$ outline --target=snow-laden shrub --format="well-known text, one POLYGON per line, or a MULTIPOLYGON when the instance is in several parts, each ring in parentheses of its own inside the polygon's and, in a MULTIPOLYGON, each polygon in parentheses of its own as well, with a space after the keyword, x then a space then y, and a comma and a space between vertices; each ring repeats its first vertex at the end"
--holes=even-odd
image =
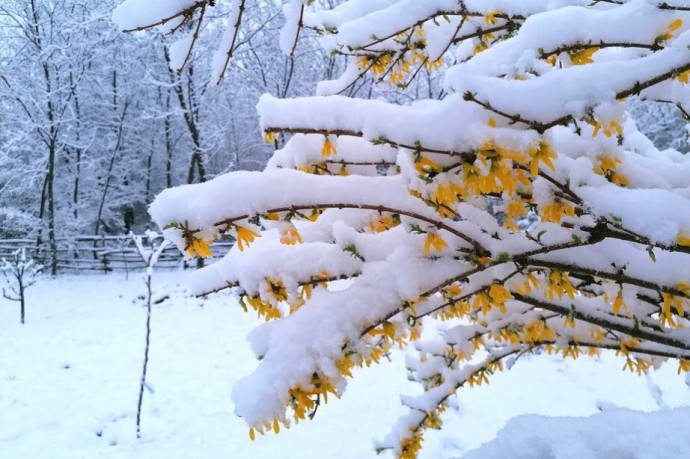
MULTIPOLYGON (((690 160, 674 150, 658 151, 628 117, 624 100, 631 96, 689 107, 690 15, 686 2, 559 0, 349 0, 328 11, 309 1, 291 0, 286 7, 287 24, 280 39, 284 52, 293 53, 300 31, 317 31, 328 51, 349 58, 348 69, 336 80, 319 83, 314 97, 283 100, 266 94, 258 105, 266 141, 289 134, 293 135, 262 172, 234 172, 205 183, 166 190, 151 205, 151 213, 169 239, 190 255, 208 256, 212 240, 227 233, 239 241, 225 259, 194 274, 195 292, 200 295, 235 286, 245 308, 268 320, 248 336, 259 363, 257 370, 236 384, 233 395, 237 414, 245 419, 253 436, 308 417, 330 396, 341 396, 355 368, 377 363, 392 346, 412 343, 418 356, 407 359, 411 377, 423 385, 423 395, 402 398, 410 410, 379 445, 401 457, 414 457, 421 447, 425 429, 442 427, 441 414, 460 387, 484 384, 525 354, 540 350, 575 359, 607 349, 619 353, 623 369, 642 374, 672 358, 679 372, 690 370, 690 335, 687 309, 690 291, 690 160), (442 97, 401 105, 381 100, 356 99, 338 95, 363 82, 395 85, 414 99, 425 87, 415 79, 445 71, 442 97), (526 232, 520 220, 530 216, 539 220, 526 232)), ((193 30, 174 47, 177 63, 187 59, 207 10, 223 2, 127 0, 115 13, 123 30, 159 25, 168 30, 193 30)), ((237 0, 227 21, 230 26, 215 57, 215 78, 222 78, 240 34, 245 0, 237 0)))

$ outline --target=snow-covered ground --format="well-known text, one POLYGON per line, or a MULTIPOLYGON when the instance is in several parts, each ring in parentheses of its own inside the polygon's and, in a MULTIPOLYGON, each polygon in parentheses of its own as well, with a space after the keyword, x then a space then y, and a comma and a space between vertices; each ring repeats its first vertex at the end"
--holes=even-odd
MULTIPOLYGON (((405 411, 398 401, 399 392, 415 392, 420 389, 406 380, 403 355, 395 355, 392 362, 356 373, 345 396, 319 409, 314 421, 302 423, 287 431, 250 441, 245 423, 234 415, 230 395, 232 384, 256 365, 244 336, 259 322, 252 314, 245 314, 229 294, 200 300, 186 295, 181 285, 190 272, 157 273, 153 276, 156 287, 166 286, 172 298, 153 307, 152 342, 148 381, 153 391, 145 393, 141 440, 136 439, 135 420, 138 383, 143 355, 146 312, 137 296, 145 291, 140 274, 72 276, 41 280, 28 291, 27 324, 20 326, 18 304, 0 299, 0 457, 7 458, 327 458, 362 458, 375 456, 372 440, 383 437, 396 418, 405 411)), ((493 377, 489 386, 461 390, 455 409, 447 414, 444 431, 428 433, 422 457, 435 458, 459 457, 495 437, 509 418, 528 413, 564 416, 582 416, 619 407, 649 411, 690 404, 690 389, 672 363, 647 377, 620 372, 623 362, 608 354, 599 359, 582 358, 576 363, 545 355, 519 361, 511 371, 493 377)))

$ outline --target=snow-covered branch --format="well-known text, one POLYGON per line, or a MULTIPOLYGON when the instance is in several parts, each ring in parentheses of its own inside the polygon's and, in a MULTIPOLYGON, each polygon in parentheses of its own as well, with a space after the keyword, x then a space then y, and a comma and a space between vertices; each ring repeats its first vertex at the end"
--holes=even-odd
POLYGON ((679 152, 655 148, 630 119, 624 99, 633 96, 688 108, 690 76, 688 14, 684 6, 640 0, 622 2, 475 0, 462 1, 350 0, 326 12, 300 1, 289 2, 282 49, 290 54, 300 30, 322 34, 325 49, 351 60, 341 77, 319 84, 316 96, 296 98, 263 96, 257 107, 266 142, 292 135, 262 173, 235 172, 206 183, 164 191, 151 205, 151 214, 170 240, 189 255, 209 256, 213 239, 229 233, 238 243, 223 261, 194 274, 195 293, 204 294, 234 287, 244 306, 267 321, 249 336, 253 351, 261 360, 256 371, 238 383, 233 394, 238 414, 247 421, 251 437, 311 417, 329 394, 341 396, 354 367, 374 364, 395 345, 414 344, 419 357, 407 359, 411 378, 421 383, 424 394, 403 400, 411 409, 380 447, 404 458, 417 456, 425 429, 442 427, 441 413, 460 386, 486 383, 493 373, 509 367, 525 353, 556 352, 571 359, 613 350, 623 357, 624 369, 643 374, 670 358, 678 361, 679 371, 689 371, 690 245, 690 160, 679 152), (415 101, 404 105, 394 98, 363 99, 336 95, 362 81, 391 84, 415 101), (444 74, 441 95, 420 92, 415 79, 444 74))

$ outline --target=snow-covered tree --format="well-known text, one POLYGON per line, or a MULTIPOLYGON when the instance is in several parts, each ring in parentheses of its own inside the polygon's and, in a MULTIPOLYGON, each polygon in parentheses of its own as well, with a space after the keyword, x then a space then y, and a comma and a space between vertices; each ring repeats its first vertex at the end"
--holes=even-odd
MULTIPOLYGON (((293 134, 281 150, 276 151, 264 172, 234 172, 202 184, 166 190, 153 202, 150 211, 169 239, 190 255, 208 256, 213 238, 231 233, 239 242, 224 260, 194 273, 194 290, 200 295, 235 287, 244 308, 267 320, 249 336, 254 353, 261 360, 256 371, 237 383, 233 395, 237 413, 247 421, 251 437, 309 417, 330 395, 341 396, 356 367, 369 366, 394 346, 411 343, 417 355, 407 361, 411 377, 423 385, 423 395, 402 398, 410 409, 377 448, 413 458, 421 447, 425 429, 442 427, 441 414, 460 387, 487 384, 493 374, 513 365, 521 356, 542 351, 575 359, 612 349, 620 356, 623 369, 643 374, 671 359, 681 372, 690 370, 690 301, 690 160, 675 150, 660 151, 641 133, 627 113, 625 101, 629 96, 690 109, 690 4, 679 0, 522 0, 350 0, 325 11, 310 1, 291 0, 286 7, 287 23, 281 35, 281 50, 293 54, 300 33, 317 32, 328 52, 348 57, 348 66, 336 80, 320 82, 313 97, 286 99, 265 95, 257 105, 265 138, 270 143, 278 135, 293 134), (340 96, 365 79, 409 91, 409 104, 340 96), (444 71, 441 91, 419 91, 416 79, 444 71)), ((123 29, 142 29, 156 24, 170 30, 189 23, 196 32, 221 0, 125 1, 114 14, 123 29)), ((236 0, 227 21, 229 30, 215 55, 214 79, 222 78, 238 37, 246 1, 236 0)), ((183 62, 198 35, 185 36, 177 62, 183 62)))
MULTIPOLYGON (((247 23, 258 25, 254 35, 243 40, 233 62, 234 71, 225 85, 210 84, 210 62, 194 60, 180 74, 168 68, 164 56, 172 42, 163 36, 151 41, 143 34, 128 36, 121 33, 111 19, 112 10, 120 0, 3 0, 0 5, 0 178, 0 236, 35 238, 39 256, 53 274, 67 246, 65 235, 123 233, 131 228, 142 230, 149 221, 145 210, 152 197, 166 187, 213 177, 231 169, 263 169, 271 149, 255 135, 259 124, 254 105, 262 93, 271 91, 278 95, 309 95, 305 79, 320 72, 324 66, 321 49, 311 45, 294 59, 294 72, 286 72, 285 61, 275 44, 280 6, 273 3, 247 9, 247 23)), ((208 32, 200 38, 199 44, 206 46, 219 38, 208 32)))
POLYGON ((17 249, 12 254, 9 260, 5 258, 1 259, 0 271, 5 277, 7 287, 2 289, 2 295, 6 299, 20 303, 20 323, 25 324, 26 290, 35 284, 38 276, 42 271, 43 267, 27 256, 25 249, 17 249))

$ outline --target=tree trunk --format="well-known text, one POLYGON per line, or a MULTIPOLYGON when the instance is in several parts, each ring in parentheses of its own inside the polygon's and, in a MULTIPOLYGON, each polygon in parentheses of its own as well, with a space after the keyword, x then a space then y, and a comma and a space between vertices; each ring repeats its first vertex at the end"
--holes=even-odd
MULTIPOLYGON (((187 177, 187 184, 194 183, 195 176, 195 172, 198 173, 199 182, 206 182, 206 173, 203 161, 200 137, 200 133, 197 122, 198 112, 198 108, 194 102, 194 93, 192 86, 189 87, 189 104, 185 98, 184 92, 179 79, 169 65, 170 59, 167 47, 164 52, 170 78, 172 83, 180 105, 183 111, 183 116, 194 145, 187 177)), ((190 80, 193 76, 192 66, 188 66, 190 80)))
POLYGON ((25 324, 25 304, 24 289, 22 284, 20 282, 20 318, 21 324, 25 324))

